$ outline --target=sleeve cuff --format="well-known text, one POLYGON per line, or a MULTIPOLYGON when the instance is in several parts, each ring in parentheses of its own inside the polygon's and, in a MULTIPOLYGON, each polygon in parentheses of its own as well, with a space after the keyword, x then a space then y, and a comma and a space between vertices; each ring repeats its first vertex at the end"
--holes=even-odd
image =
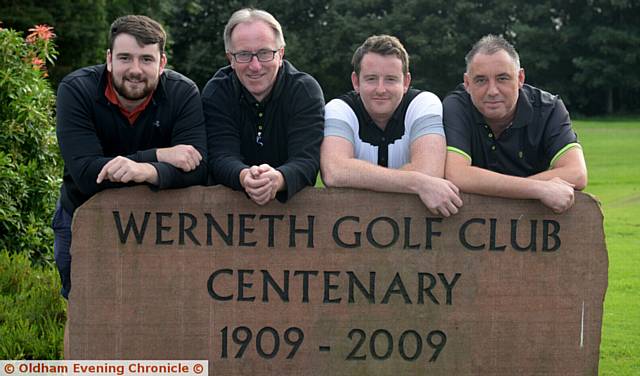
POLYGON ((548 169, 552 169, 559 158, 563 155, 569 150, 574 147, 578 147, 581 148, 581 145, 578 143, 570 143, 566 145, 555 154, 550 163, 548 169))
POLYGON ((452 146, 447 146, 447 151, 456 153, 461 155, 467 159, 471 162, 472 160, 471 156, 462 150, 454 147, 452 146))
POLYGON ((163 179, 163 176, 166 176, 166 171, 163 174, 163 170, 167 170, 167 166, 160 162, 147 162, 150 164, 156 169, 157 177, 157 182, 154 186, 154 184, 149 184, 150 188, 154 191, 157 191, 161 189, 166 188, 166 179, 163 179))
POLYGON ((157 149, 156 148, 152 148, 147 150, 139 151, 132 155, 131 159, 137 162, 142 162, 140 163, 147 162, 147 163, 154 162, 158 162, 156 153, 157 149))

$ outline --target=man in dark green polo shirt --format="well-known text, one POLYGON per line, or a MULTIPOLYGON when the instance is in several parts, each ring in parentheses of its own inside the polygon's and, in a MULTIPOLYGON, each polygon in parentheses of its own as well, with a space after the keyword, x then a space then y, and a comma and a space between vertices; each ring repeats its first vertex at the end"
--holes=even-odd
POLYGON ((487 35, 477 42, 466 56, 467 66, 463 84, 443 100, 443 118, 448 147, 445 176, 463 191, 467 192, 508 198, 537 199, 557 213, 564 212, 572 206, 574 199, 574 189, 582 190, 587 184, 587 171, 582 150, 572 129, 569 115, 562 101, 556 96, 524 83, 525 74, 520 65, 518 54, 511 44, 501 37, 487 35))

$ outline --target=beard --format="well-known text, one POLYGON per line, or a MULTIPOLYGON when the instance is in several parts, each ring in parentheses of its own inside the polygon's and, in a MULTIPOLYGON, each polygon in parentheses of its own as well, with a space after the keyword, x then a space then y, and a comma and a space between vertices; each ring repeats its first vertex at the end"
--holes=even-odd
POLYGON ((150 81, 141 75, 132 75, 124 76, 120 81, 111 73, 112 84, 116 92, 122 97, 128 100, 135 101, 145 98, 153 92, 157 85, 158 80, 150 81), (136 81, 135 87, 131 87, 130 79, 136 81))

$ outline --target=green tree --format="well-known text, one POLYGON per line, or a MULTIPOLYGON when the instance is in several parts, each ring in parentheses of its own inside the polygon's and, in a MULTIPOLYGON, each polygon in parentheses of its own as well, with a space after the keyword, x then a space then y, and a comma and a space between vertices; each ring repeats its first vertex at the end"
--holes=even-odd
POLYGON ((228 64, 224 53, 223 30, 227 20, 235 9, 240 7, 242 3, 235 1, 226 1, 177 0, 175 4, 173 15, 167 22, 168 27, 172 32, 173 39, 172 58, 169 62, 180 72, 185 74, 197 83, 199 87, 203 88, 209 78, 211 78, 218 68, 228 64))
POLYGON ((79 0, 71 2, 66 0, 50 0, 45 2, 34 0, 0 0, 0 16, 6 27, 25 32, 32 25, 38 23, 45 23, 53 26, 56 30, 60 56, 55 67, 50 70, 52 82, 56 85, 67 74, 81 67, 103 63, 106 57, 106 51, 108 44, 109 26, 117 17, 128 14, 143 14, 151 17, 162 23, 174 10, 171 0, 141 0, 134 2, 119 0, 79 0))
POLYGON ((46 76, 45 62, 52 62, 56 55, 50 28, 40 24, 25 40, 20 33, 7 29, 0 29, 0 250, 4 249, 14 252, 26 252, 35 262, 50 259, 52 255, 52 232, 49 226, 60 184, 61 166, 54 134, 54 112, 55 97, 46 76))
POLYGON ((0 14, 6 27, 25 32, 31 25, 43 23, 53 26, 56 30, 60 56, 55 67, 50 72, 52 81, 56 84, 67 74, 80 67, 99 63, 104 61, 107 36, 109 22, 106 17, 107 13, 105 0, 80 0, 72 2, 61 0, 51 0, 44 2, 33 0, 10 1, 0 0, 0 14))
MULTIPOLYGON (((433 91, 442 96, 455 87, 461 81, 464 68, 464 55, 475 39, 488 32, 503 34, 509 20, 508 13, 512 8, 509 2, 500 1, 479 4, 471 1, 450 2, 443 0, 430 1, 418 0, 339 0, 302 2, 287 0, 267 0, 259 2, 259 7, 273 13, 282 25, 287 43, 285 56, 298 68, 313 75, 322 85, 326 98, 330 99, 351 89, 350 75, 352 70, 351 58, 354 51, 369 35, 386 33, 398 36, 405 45, 411 57, 411 68, 414 86, 433 91), (468 25, 476 25, 471 31, 468 25)), ((224 56, 223 35, 224 26, 232 12, 242 7, 251 5, 232 0, 224 2, 209 0, 181 0, 176 5, 176 12, 169 22, 174 33, 174 63, 177 69, 188 75, 202 87, 218 68, 228 64, 224 56)))
POLYGON ((27 255, 0 250, 0 315, 0 359, 33 359, 52 360, 63 359, 63 341, 66 304, 60 294, 60 279, 56 267, 40 266, 34 266, 27 255))
POLYGON ((640 5, 637 1, 615 0, 606 0, 602 1, 588 1, 586 6, 573 16, 582 25, 580 36, 573 41, 576 48, 572 60, 576 70, 572 80, 584 91, 592 91, 586 98, 591 106, 598 106, 607 113, 611 113, 615 110, 637 110, 638 100, 634 100, 640 93, 640 76, 637 67, 640 63, 640 5))
POLYGON ((559 53, 559 51, 569 51, 572 47, 570 42, 576 29, 573 25, 573 21, 569 15, 572 11, 571 4, 564 4, 560 1, 549 1, 535 2, 519 1, 516 5, 516 12, 508 32, 514 45, 519 52, 521 65, 525 70, 526 82, 555 94, 560 94, 567 107, 575 107, 574 98, 570 89, 572 85, 571 80, 574 70, 571 53, 559 53))

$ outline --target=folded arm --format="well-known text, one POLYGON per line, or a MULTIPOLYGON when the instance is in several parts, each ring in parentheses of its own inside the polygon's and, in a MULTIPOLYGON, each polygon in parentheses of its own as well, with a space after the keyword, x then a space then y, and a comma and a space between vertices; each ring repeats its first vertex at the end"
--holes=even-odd
POLYGON ((411 162, 400 169, 392 169, 383 167, 355 158, 353 144, 346 139, 336 136, 329 136, 325 137, 321 147, 321 170, 323 180, 327 186, 338 187, 350 187, 387 192, 410 193, 418 194, 427 207, 432 213, 447 216, 457 213, 458 209, 462 204, 457 188, 449 182, 441 178, 427 175, 427 171, 437 173, 439 168, 429 161, 430 152, 426 152, 429 144, 437 143, 433 137, 438 137, 444 141, 443 137, 434 135, 421 137, 412 143, 411 150, 411 162))
POLYGON ((311 186, 315 183, 320 166, 320 146, 323 140, 324 124, 324 112, 325 104, 322 90, 317 82, 312 77, 304 77, 305 84, 298 85, 292 95, 293 99, 289 105, 291 116, 286 125, 287 133, 287 161, 279 166, 275 167, 277 171, 281 173, 284 179, 284 189, 279 192, 276 197, 279 201, 283 202, 289 199, 296 193, 307 186, 311 186))
POLYGON ((573 205, 574 197, 573 184, 558 177, 552 177, 548 180, 520 177, 503 174, 470 165, 471 161, 462 155, 456 152, 449 151, 447 156, 445 176, 464 192, 480 194, 490 196, 519 199, 537 199, 557 213, 564 212, 573 205))
POLYGON ((581 190, 586 187, 588 179, 587 174, 587 170, 583 152, 581 147, 576 146, 569 149, 556 160, 551 169, 534 175, 530 176, 531 179, 542 180, 550 180, 557 177, 572 184, 577 190, 581 190))

